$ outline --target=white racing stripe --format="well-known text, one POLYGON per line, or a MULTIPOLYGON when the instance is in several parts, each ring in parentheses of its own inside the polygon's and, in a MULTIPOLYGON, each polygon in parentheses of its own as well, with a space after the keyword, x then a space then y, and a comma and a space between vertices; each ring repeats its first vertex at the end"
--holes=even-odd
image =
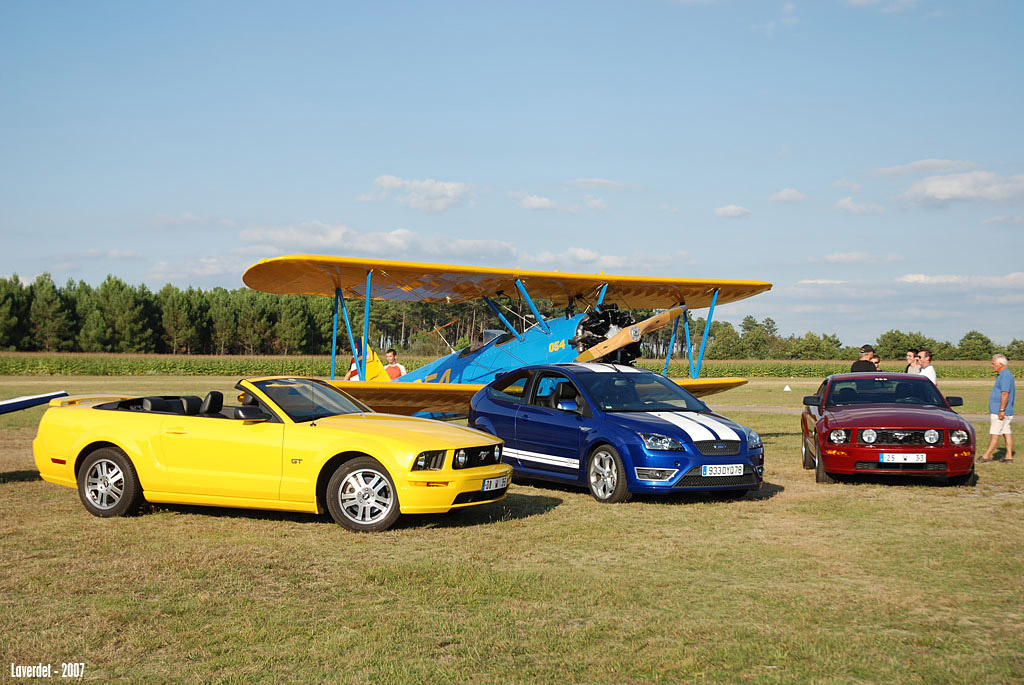
POLYGON ((528 451, 509 448, 503 449, 503 457, 512 457, 527 461, 531 461, 549 465, 559 466, 569 468, 579 468, 579 460, 575 459, 542 454, 528 451))
POLYGON ((741 439, 734 429, 719 420, 709 416, 697 413, 689 415, 692 419, 711 429, 718 435, 719 439, 726 440, 735 440, 739 441, 741 439))
POLYGON ((693 441, 715 440, 716 436, 705 426, 693 420, 689 415, 685 415, 681 413, 665 412, 647 412, 647 414, 668 422, 680 428, 689 435, 693 441))

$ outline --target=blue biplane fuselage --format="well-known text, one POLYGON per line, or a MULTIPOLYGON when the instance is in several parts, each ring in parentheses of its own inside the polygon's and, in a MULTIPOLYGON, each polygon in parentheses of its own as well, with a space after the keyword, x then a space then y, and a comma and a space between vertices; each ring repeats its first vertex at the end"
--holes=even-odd
POLYGON ((508 333, 494 338, 478 347, 469 347, 440 358, 397 379, 398 382, 475 383, 488 383, 498 374, 508 370, 539 363, 570 363, 580 354, 570 340, 576 335, 579 324, 585 315, 581 313, 568 317, 546 319, 547 332, 537 324, 518 334, 508 333))

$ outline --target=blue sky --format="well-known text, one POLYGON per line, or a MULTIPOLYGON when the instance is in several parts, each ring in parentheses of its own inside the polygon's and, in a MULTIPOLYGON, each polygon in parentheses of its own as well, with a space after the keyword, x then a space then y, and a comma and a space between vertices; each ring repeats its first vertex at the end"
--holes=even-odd
POLYGON ((975 328, 1002 342, 1024 337, 1024 50, 1019 39, 1024 2, 911 0, 548 2, 381 3, 165 2, 28 3, 5 0, 0 8, 0 274, 100 282, 110 272, 132 283, 240 287, 244 268, 263 257, 311 253, 570 271, 767 280, 775 284, 771 293, 721 308, 715 315, 737 323, 745 314, 774 318, 783 333, 832 332, 856 346, 894 327, 955 341, 975 328))

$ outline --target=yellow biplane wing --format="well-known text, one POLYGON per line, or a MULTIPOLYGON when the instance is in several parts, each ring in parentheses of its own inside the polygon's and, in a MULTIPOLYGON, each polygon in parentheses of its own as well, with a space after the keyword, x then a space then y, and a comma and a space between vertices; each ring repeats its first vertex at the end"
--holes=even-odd
MULTIPOLYGON (((483 384, 447 383, 406 383, 362 381, 332 381, 333 385, 356 398, 376 411, 395 414, 410 415, 420 412, 433 412, 447 414, 467 414, 474 394, 486 385, 483 384)), ((744 385, 748 380, 741 378, 726 377, 722 378, 672 379, 679 385, 699 398, 744 385)))
POLYGON ((598 290, 607 285, 606 303, 613 303, 622 308, 646 308, 665 309, 685 303, 691 310, 710 306, 715 289, 719 291, 717 305, 740 300, 771 289, 771 283, 760 281, 666 278, 505 269, 311 255, 291 255, 262 260, 250 267, 242 277, 246 285, 256 290, 281 294, 318 295, 334 297, 338 288, 347 297, 365 295, 368 272, 372 272, 371 299, 403 301, 456 303, 504 294, 515 296, 517 279, 527 287, 532 297, 549 299, 558 304, 566 304, 580 297, 592 298, 598 290))

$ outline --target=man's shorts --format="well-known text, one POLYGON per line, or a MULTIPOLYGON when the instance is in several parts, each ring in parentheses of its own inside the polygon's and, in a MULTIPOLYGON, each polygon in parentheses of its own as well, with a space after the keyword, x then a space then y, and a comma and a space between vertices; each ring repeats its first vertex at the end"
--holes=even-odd
POLYGON ((1001 420, 998 418, 998 414, 990 414, 991 425, 989 434, 992 435, 1011 434, 1011 423, 1014 415, 1004 415, 1005 418, 1001 420))

